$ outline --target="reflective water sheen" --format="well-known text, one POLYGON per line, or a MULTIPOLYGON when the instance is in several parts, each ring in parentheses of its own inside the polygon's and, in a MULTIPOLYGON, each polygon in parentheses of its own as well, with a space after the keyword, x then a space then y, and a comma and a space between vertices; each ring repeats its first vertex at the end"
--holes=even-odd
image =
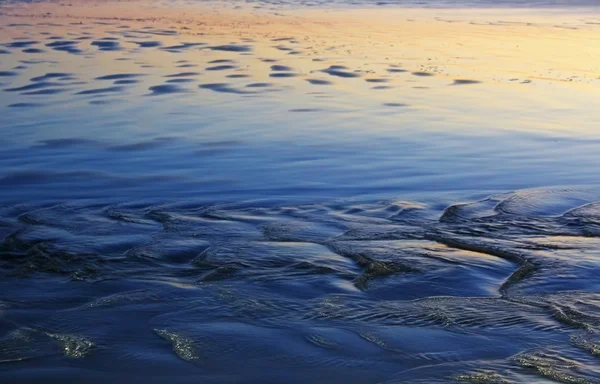
MULTIPOLYGON (((498 77, 475 71, 471 77, 455 75, 425 61, 407 64, 349 54, 347 45, 324 47, 322 41, 278 36, 256 39, 245 36, 196 35, 143 20, 139 23, 77 19, 50 21, 16 17, 1 19, 0 62, 0 381, 10 383, 62 382, 129 383, 133 379, 148 383, 409 383, 600 383, 600 189, 596 179, 600 166, 597 99, 598 75, 592 70, 576 75, 559 69, 549 74, 498 77)), ((579 21, 578 28, 599 29, 594 22, 579 21)))

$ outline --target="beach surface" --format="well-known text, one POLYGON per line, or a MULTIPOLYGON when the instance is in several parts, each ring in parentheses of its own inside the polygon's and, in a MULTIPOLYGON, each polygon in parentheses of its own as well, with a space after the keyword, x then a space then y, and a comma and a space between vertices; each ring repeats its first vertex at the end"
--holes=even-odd
POLYGON ((600 9, 590 2, 394 2, 335 2, 76 1, 0 2, 0 264, 0 382, 13 383, 61 382, 128 383, 133 379, 149 383, 600 383, 600 256, 600 186, 596 180, 600 169, 600 9))

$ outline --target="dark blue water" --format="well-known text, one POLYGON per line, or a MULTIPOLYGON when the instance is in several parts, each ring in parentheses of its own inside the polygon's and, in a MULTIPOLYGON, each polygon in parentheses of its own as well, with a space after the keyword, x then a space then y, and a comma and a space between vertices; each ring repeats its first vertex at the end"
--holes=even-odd
POLYGON ((595 383, 600 381, 600 312, 599 279, 600 192, 596 179, 600 166, 597 101, 562 85, 521 84, 527 89, 496 87, 481 79, 453 79, 403 71, 397 66, 359 67, 356 61, 327 58, 316 62, 301 43, 274 41, 267 48, 251 40, 192 39, 173 30, 135 29, 121 23, 68 25, 62 35, 42 24, 2 27, 16 37, 3 39, 0 57, 0 276, 0 380, 7 383, 82 382, 221 383, 225 382, 470 383, 595 383))

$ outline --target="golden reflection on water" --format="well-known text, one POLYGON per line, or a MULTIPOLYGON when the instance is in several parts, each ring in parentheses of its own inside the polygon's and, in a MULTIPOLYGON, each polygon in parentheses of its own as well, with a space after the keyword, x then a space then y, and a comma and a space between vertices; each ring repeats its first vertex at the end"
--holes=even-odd
MULTIPOLYGON (((519 10, 436 10, 412 9, 312 10, 232 8, 217 4, 176 4, 127 2, 106 4, 80 0, 68 8, 54 3, 5 6, 0 25, 5 26, 15 22, 61 23, 42 27, 50 34, 64 37, 80 28, 97 38, 108 36, 115 30, 114 26, 94 24, 100 22, 127 26, 134 30, 149 26, 177 30, 177 36, 151 36, 166 46, 189 42, 202 42, 212 45, 234 43, 251 45, 254 51, 248 55, 199 49, 174 54, 157 49, 133 49, 117 52, 104 52, 93 59, 75 56, 60 62, 65 71, 94 73, 123 73, 141 70, 131 63, 146 63, 147 73, 159 85, 165 74, 174 72, 176 61, 186 60, 199 66, 180 70, 201 72, 198 82, 231 84, 274 83, 278 92, 287 92, 283 98, 274 93, 267 95, 293 108, 306 108, 307 99, 312 99, 312 107, 324 106, 352 112, 366 108, 373 110, 382 109, 379 118, 390 124, 372 124, 369 129, 393 129, 394 123, 444 130, 453 130, 484 125, 489 130, 547 131, 578 132, 596 135, 594 123, 600 117, 594 102, 598 95, 600 71, 597 59, 600 55, 600 25, 595 14, 581 11, 519 10), (211 60, 235 60, 236 69, 232 71, 207 71, 211 60), (347 73, 357 73, 358 77, 335 77, 322 71, 332 65, 343 65, 347 73), (272 64, 288 66, 293 77, 273 78, 272 64), (452 85, 455 80, 478 82, 476 84, 452 85), (332 84, 315 85, 312 81, 326 81, 332 84), (381 105, 404 107, 391 110, 381 105), (231 78, 232 73, 248 77, 231 78), (84 26, 68 24, 82 22, 84 26)), ((35 29, 2 27, 7 39, 35 33, 35 29)), ((48 57, 63 55, 49 50, 48 57)))

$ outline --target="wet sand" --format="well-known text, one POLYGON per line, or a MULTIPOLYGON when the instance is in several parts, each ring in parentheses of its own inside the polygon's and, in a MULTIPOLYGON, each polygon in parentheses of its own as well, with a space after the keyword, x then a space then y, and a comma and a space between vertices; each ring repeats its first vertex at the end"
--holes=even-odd
MULTIPOLYGON (((241 5, 222 3, 177 3, 124 1, 120 2, 72 1, 67 4, 51 1, 42 3, 3 5, 0 25, 5 26, 13 23, 60 22, 115 22, 134 28, 141 26, 169 29, 193 41, 212 37, 251 38, 259 45, 275 47, 292 58, 293 53, 318 59, 342 59, 356 62, 355 70, 372 71, 382 64, 400 64, 410 72, 427 73, 444 77, 507 84, 529 80, 540 82, 555 81, 597 86, 599 78, 597 59, 600 49, 596 43, 600 35, 600 16, 597 10, 573 9, 444 9, 379 8, 361 9, 315 9, 241 5)), ((14 32, 5 27, 2 32, 9 38, 14 32)), ((57 25, 55 32, 62 32, 57 25)))
POLYGON ((327 9, 279 4, 52 1, 40 3, 3 3, 0 11, 0 277, 0 382, 44 382, 128 383, 134 378, 152 383, 290 382, 399 383, 597 383, 600 377, 598 354, 600 319, 598 238, 600 234, 600 133, 598 129, 600 26, 596 11, 577 9, 442 9, 331 7, 327 9))
MULTIPOLYGON (((108 69, 151 73, 173 59, 159 53, 164 52, 186 56, 172 64, 182 72, 165 74, 168 84, 149 85, 147 95, 182 94, 184 83, 192 83, 191 75, 199 75, 208 80, 198 86, 202 89, 241 95, 254 95, 276 90, 293 89, 321 100, 332 96, 318 93, 335 91, 385 106, 414 105, 418 108, 440 108, 447 111, 462 109, 473 103, 479 108, 512 110, 516 113, 533 114, 535 105, 555 111, 571 110, 567 125, 556 119, 515 127, 520 131, 551 130, 555 132, 594 131, 586 114, 592 108, 600 78, 596 57, 600 57, 600 17, 595 9, 571 8, 545 9, 475 9, 351 8, 311 9, 304 7, 215 3, 113 2, 76 1, 65 4, 53 1, 40 3, 9 3, 2 6, 0 26, 6 40, 3 58, 35 59, 49 51, 65 52, 89 59, 105 52, 102 64, 108 69), (207 50, 223 54, 206 57, 207 50), (138 66, 126 65, 137 57, 138 66), (121 57, 110 57, 109 53, 120 53, 121 57), (524 103, 532 106, 522 111, 524 103)), ((124 79, 111 86, 79 90, 79 95, 118 94, 144 79, 124 79)), ((5 87, 8 92, 30 91, 22 95, 48 95, 59 90, 40 89, 46 84, 18 84, 5 87)), ((25 67, 28 60, 12 60, 0 74, 0 80, 16 80, 15 68, 25 67)), ((9 105, 21 107, 37 105, 37 101, 15 100, 9 105)), ((465 112, 462 118, 477 119, 484 115, 465 112)), ((300 106, 289 110, 310 109, 314 107, 300 106)), ((347 99, 342 104, 353 104, 347 99)))

